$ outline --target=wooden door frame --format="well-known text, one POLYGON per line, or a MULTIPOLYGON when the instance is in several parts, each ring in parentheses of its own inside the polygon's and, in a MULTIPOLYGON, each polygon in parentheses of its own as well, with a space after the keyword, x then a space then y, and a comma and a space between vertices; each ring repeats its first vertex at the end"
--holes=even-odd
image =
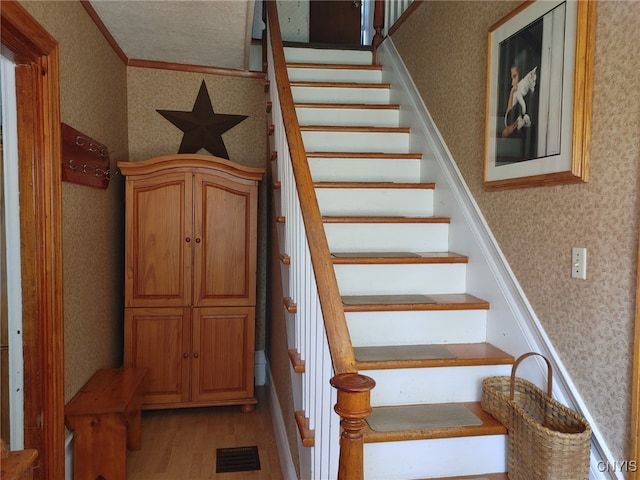
POLYGON ((633 342, 633 364, 631 390, 631 405, 630 444, 628 461, 635 461, 635 468, 629 472, 629 480, 635 480, 640 479, 637 469, 640 469, 640 366, 640 233, 639 231, 638 240, 636 287, 635 324, 633 342))
POLYGON ((2 52, 16 63, 20 221, 23 318, 24 386, 24 428, 25 448, 35 448, 40 452, 34 478, 42 480, 59 480, 64 478, 65 468, 63 310, 62 278, 61 175, 59 72, 59 51, 57 41, 14 0, 3 0, 0 11, 2 52))

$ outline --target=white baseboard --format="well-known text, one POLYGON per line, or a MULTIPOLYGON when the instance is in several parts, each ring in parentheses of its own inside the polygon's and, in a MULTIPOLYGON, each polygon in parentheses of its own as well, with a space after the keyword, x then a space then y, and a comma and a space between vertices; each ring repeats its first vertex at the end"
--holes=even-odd
POLYGON ((264 386, 266 383, 266 366, 267 362, 265 352, 263 351, 256 351, 254 355, 255 361, 254 366, 254 382, 256 386, 264 386))
POLYGON ((69 432, 65 440, 65 480, 73 480, 73 440, 74 436, 73 432, 69 432))
POLYGON ((298 479, 289 444, 283 417, 276 390, 273 386, 273 379, 268 364, 266 370, 268 377, 267 389, 268 391, 271 415, 282 474, 284 480, 298 480, 298 479))

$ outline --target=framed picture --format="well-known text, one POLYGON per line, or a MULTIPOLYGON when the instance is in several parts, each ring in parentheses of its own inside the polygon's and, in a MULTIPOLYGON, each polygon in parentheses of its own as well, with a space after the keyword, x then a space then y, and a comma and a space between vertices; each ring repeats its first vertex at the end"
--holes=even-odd
POLYGON ((588 182, 590 142, 593 59, 595 36, 595 1, 580 0, 558 1, 527 1, 489 29, 488 42, 487 97, 485 135, 484 185, 487 190, 496 190, 582 182, 588 182))

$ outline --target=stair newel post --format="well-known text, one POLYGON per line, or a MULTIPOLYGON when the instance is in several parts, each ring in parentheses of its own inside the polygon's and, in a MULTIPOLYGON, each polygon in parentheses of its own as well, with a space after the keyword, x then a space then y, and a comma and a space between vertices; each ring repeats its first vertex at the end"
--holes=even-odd
POLYGON ((377 62, 377 49, 382 42, 384 37, 382 32, 384 27, 384 20, 385 0, 375 0, 374 5, 373 28, 374 26, 375 33, 372 40, 373 54, 373 63, 376 64, 377 62))
POLYGON ((333 377, 330 382, 333 387, 337 389, 337 402, 334 409, 341 418, 342 431, 340 441, 340 452, 339 459, 338 480, 360 480, 364 479, 363 458, 363 437, 362 430, 365 424, 364 419, 371 414, 372 410, 370 402, 370 391, 375 386, 375 382, 372 378, 355 373, 343 373, 333 377))

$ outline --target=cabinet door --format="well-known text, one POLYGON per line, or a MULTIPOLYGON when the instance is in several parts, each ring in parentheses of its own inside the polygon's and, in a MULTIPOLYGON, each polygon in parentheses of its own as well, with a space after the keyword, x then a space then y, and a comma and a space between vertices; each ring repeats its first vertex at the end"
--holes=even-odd
POLYGON ((253 398, 254 392, 254 343, 255 339, 254 308, 238 307, 225 307, 221 308, 193 308, 193 351, 192 374, 192 400, 196 402, 243 399, 253 398))
POLYGON ((189 377, 191 357, 191 332, 190 309, 186 308, 125 308, 125 337, 124 360, 125 367, 135 367, 149 369, 145 378, 144 398, 142 402, 146 405, 172 404, 189 401, 189 377))
POLYGON ((255 292, 257 228, 257 187, 254 182, 241 183, 219 176, 196 174, 194 180, 194 223, 196 242, 194 253, 194 306, 255 306, 255 292))
POLYGON ((193 215, 192 210, 192 175, 188 173, 141 176, 127 179, 126 230, 126 266, 125 289, 126 306, 185 306, 191 304, 193 215))

